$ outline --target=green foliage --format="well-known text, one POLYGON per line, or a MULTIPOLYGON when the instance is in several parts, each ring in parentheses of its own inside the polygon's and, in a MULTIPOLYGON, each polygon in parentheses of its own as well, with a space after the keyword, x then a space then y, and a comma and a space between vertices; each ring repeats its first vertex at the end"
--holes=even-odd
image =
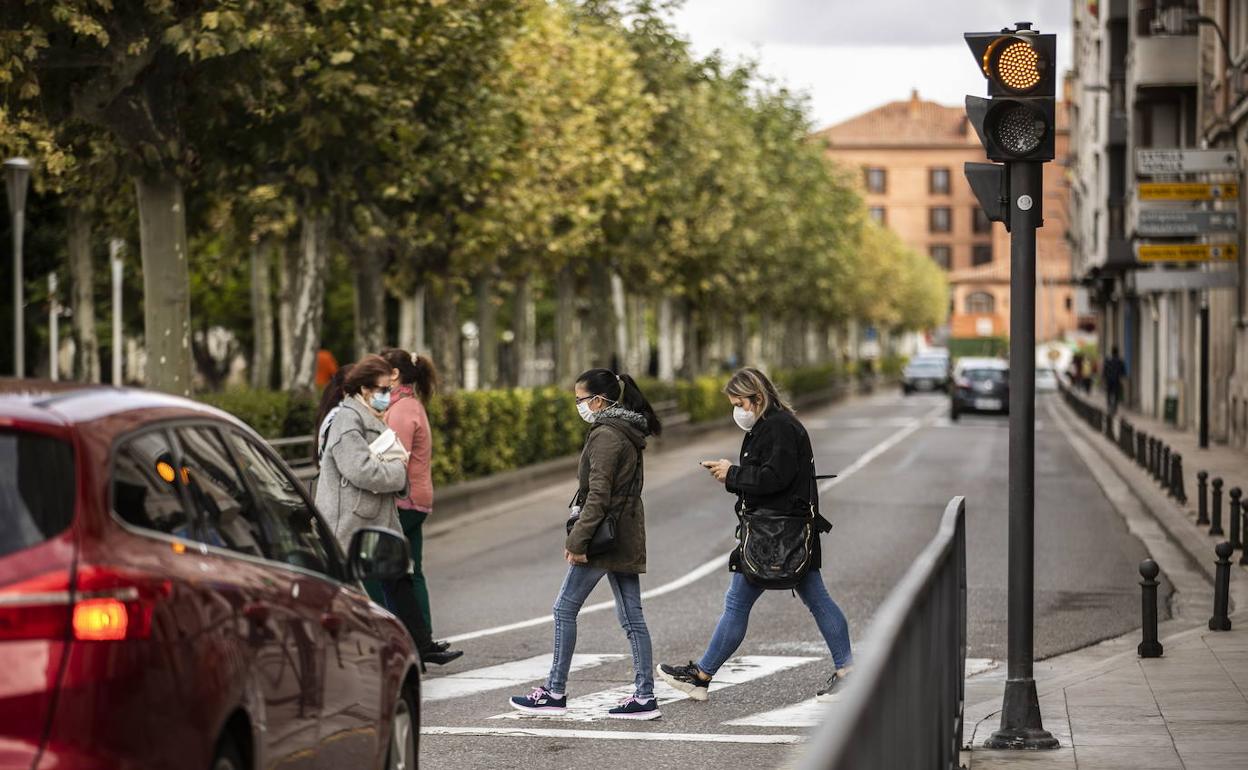
POLYGON ((317 404, 312 398, 281 391, 242 389, 231 389, 222 392, 198 396, 198 400, 229 413, 241 420, 267 439, 310 434, 314 431, 314 423, 317 404))
POLYGON ((953 359, 965 357, 982 357, 1007 356, 1009 351, 1009 339, 1005 337, 980 337, 978 338, 954 338, 949 340, 948 348, 953 359))

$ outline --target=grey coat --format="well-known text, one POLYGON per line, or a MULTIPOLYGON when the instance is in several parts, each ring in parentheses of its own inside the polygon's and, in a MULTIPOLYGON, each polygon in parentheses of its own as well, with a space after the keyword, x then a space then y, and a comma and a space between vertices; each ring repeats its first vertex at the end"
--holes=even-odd
POLYGON ((407 485, 406 464, 400 460, 381 461, 369 451, 369 444, 386 430, 386 425, 354 397, 346 397, 327 434, 316 493, 316 505, 345 551, 354 533, 365 526, 377 526, 402 531, 397 513, 396 500, 405 494, 407 485))

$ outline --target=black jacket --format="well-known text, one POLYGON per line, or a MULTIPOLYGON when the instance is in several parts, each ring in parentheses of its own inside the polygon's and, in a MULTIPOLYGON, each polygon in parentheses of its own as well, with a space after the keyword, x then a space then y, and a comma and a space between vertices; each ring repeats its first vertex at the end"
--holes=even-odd
MULTIPOLYGON (((804 427, 792 413, 772 407, 746 435, 743 441, 739 463, 730 469, 725 484, 727 491, 738 496, 736 510, 761 509, 790 511, 803 516, 813 502, 818 513, 818 494, 811 441, 804 427)), ((816 537, 811 569, 818 569, 821 565, 821 549, 816 537)), ((734 572, 739 571, 739 549, 732 553, 729 569, 734 572)), ((815 524, 820 533, 830 527, 820 516, 815 524)))

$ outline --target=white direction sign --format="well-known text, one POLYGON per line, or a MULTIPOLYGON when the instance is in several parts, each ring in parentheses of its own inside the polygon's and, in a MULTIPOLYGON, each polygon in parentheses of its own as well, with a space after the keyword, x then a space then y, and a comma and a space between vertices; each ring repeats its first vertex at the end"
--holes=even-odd
POLYGON ((1238 155, 1235 149, 1211 149, 1207 150, 1189 149, 1139 149, 1137 153, 1136 171, 1140 175, 1156 175, 1198 173, 1221 173, 1238 171, 1238 155))
POLYGON ((1238 231, 1238 211, 1211 211, 1180 209, 1154 209, 1142 208, 1138 211, 1137 234, 1144 236, 1196 236, 1208 233, 1238 231))

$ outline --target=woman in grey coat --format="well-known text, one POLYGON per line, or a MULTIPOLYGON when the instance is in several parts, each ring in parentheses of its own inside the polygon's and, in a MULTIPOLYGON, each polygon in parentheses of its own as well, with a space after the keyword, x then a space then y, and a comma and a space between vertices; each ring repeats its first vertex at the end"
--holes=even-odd
MULTIPOLYGON (((381 418, 389 404, 392 369, 381 356, 371 355, 354 364, 343 380, 343 399, 325 435, 315 503, 343 548, 347 549, 354 533, 366 526, 384 527, 402 533, 395 502, 407 491, 407 462, 403 456, 378 456, 371 451, 370 444, 388 429, 381 418)), ((404 622, 416 643, 423 662, 443 664, 461 656, 462 652, 446 650, 435 643, 419 609, 410 581, 380 581, 381 603, 404 622)))

